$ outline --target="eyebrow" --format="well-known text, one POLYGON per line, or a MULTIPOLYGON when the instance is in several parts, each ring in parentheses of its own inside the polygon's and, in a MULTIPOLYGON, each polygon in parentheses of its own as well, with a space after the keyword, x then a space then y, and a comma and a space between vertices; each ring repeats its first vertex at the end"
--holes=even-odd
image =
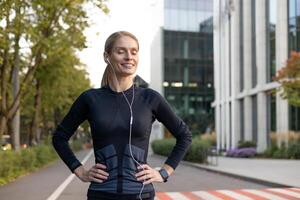
MULTIPOLYGON (((122 47, 116 47, 114 48, 118 50, 119 49, 126 50, 128 48, 122 47)), ((138 51, 138 49, 134 47, 128 49, 138 51)))

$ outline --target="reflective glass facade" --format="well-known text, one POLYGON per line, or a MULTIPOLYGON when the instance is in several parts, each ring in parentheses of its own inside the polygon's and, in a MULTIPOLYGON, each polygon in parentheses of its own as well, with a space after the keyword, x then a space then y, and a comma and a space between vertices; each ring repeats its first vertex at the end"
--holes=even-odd
MULTIPOLYGON (((290 52, 295 51, 300 52, 300 0, 289 0, 289 48, 290 52)), ((300 108, 298 107, 290 106, 289 112, 290 122, 289 126, 290 130, 299 131, 300 131, 300 108)))
POLYGON ((272 82, 273 80, 271 79, 275 76, 276 70, 276 31, 277 11, 277 0, 269 0, 267 1, 268 5, 267 4, 268 11, 268 27, 267 25, 268 31, 268 67, 269 65, 268 69, 267 78, 268 82, 272 82))
POLYGON ((213 112, 211 107, 211 103, 214 99, 213 92, 213 19, 213 1, 209 0, 165 0, 164 50, 164 88, 165 96, 176 112, 186 121, 193 131, 199 133, 205 131, 207 125, 213 124, 213 112))
MULTIPOLYGON (((277 13, 277 0, 268 0, 267 2, 266 0, 267 15, 266 13, 267 19, 267 66, 266 71, 267 69, 266 78, 267 82, 273 82, 273 78, 276 74, 276 35, 277 13)), ((274 94, 268 94, 268 101, 267 105, 268 117, 268 133, 275 132, 276 132, 276 95, 274 94)), ((270 144, 270 140, 268 137, 268 144, 270 144)))

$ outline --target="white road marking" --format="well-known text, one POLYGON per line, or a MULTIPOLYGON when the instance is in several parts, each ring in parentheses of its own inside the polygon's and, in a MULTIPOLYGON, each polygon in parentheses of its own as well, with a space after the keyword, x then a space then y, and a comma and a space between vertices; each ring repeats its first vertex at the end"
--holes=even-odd
POLYGON ((260 196, 270 199, 275 200, 287 200, 286 198, 280 197, 276 195, 263 191, 248 189, 247 190, 243 190, 260 196))
POLYGON ((244 195, 237 193, 233 191, 227 190, 218 190, 218 192, 219 192, 234 198, 234 199, 241 200, 253 200, 253 199, 244 195))
MULTIPOLYGON (((47 199, 48 200, 56 200, 61 194, 64 190, 70 183, 75 177, 75 176, 76 175, 72 174, 55 190, 47 199)), ((93 150, 90 150, 90 151, 85 157, 82 161, 83 166, 84 165, 92 154, 93 152, 93 150)))
POLYGON ((203 191, 196 191, 191 193, 196 194, 194 195, 198 196, 206 200, 222 200, 222 199, 211 194, 207 192, 203 191))
POLYGON ((174 200, 190 200, 182 194, 178 192, 169 192, 166 194, 174 200))
POLYGON ((291 196, 298 198, 300 198, 300 194, 299 193, 288 190, 286 190, 283 188, 269 188, 271 189, 266 189, 268 190, 277 192, 291 196))

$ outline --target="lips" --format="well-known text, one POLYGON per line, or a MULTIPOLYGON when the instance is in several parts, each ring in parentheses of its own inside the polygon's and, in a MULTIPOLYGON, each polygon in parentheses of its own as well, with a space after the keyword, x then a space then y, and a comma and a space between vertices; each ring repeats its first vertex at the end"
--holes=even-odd
POLYGON ((126 68, 130 68, 134 67, 134 64, 130 63, 122 63, 121 65, 126 68))

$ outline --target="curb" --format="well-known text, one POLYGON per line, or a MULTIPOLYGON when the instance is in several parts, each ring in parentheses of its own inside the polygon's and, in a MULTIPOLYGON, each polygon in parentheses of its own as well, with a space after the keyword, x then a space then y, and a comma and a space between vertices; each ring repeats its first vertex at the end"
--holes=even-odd
MULTIPOLYGON (((288 185, 264 180, 252 177, 247 176, 224 171, 217 169, 213 169, 209 167, 202 164, 193 163, 191 162, 182 160, 180 163, 185 165, 193 167, 204 170, 215 173, 231 177, 236 178, 247 181, 263 185, 270 187, 278 187, 282 188, 289 187, 296 187, 294 186, 288 185)), ((154 154, 151 155, 160 158, 165 158, 167 157, 156 154, 152 153, 154 154)))

